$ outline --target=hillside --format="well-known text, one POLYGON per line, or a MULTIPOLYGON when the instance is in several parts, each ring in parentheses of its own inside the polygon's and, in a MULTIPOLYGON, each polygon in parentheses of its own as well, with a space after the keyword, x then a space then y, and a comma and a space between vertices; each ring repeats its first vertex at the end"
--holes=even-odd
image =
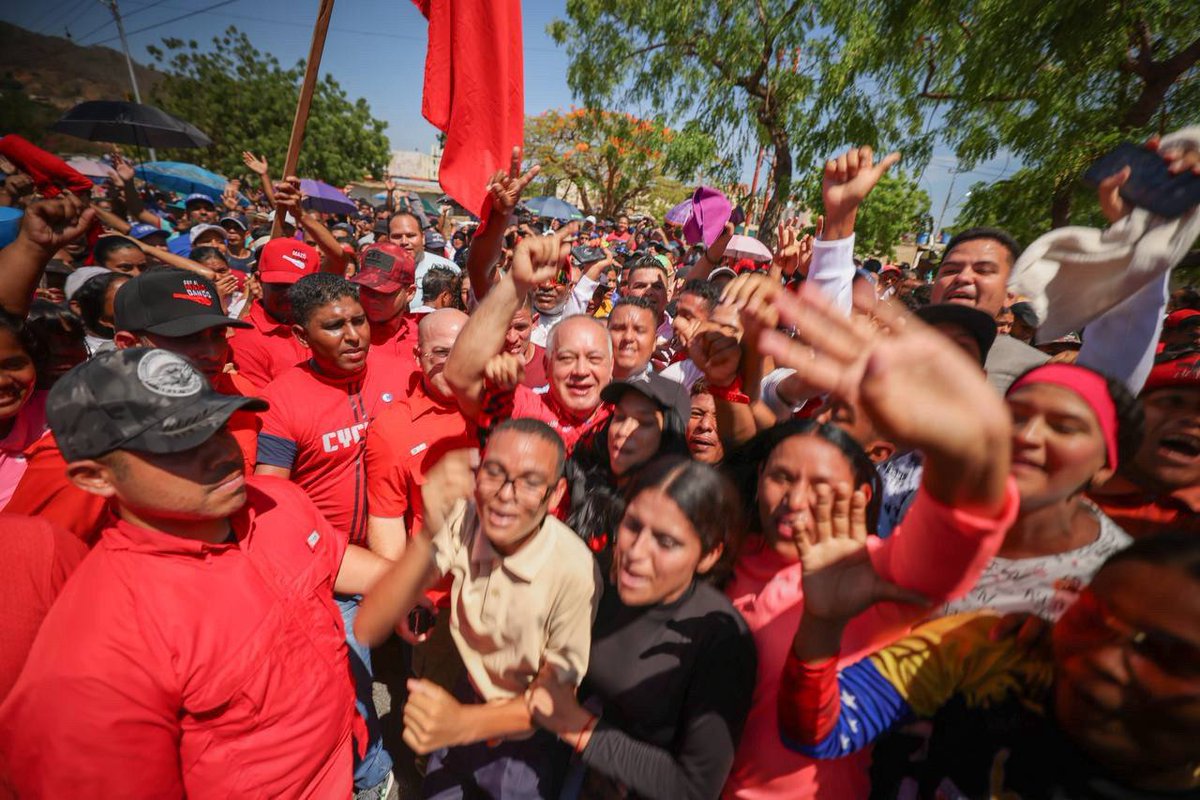
MULTIPOLYGON (((87 152, 99 149, 80 140, 46 132, 47 127, 72 106, 85 100, 108 99, 132 99, 127 66, 122 52, 104 46, 81 47, 64 38, 41 35, 5 22, 0 22, 0 134, 12 132, 19 133, 51 149, 67 149, 87 152)), ((153 87, 162 77, 161 73, 134 62, 143 100, 147 100, 153 87)))

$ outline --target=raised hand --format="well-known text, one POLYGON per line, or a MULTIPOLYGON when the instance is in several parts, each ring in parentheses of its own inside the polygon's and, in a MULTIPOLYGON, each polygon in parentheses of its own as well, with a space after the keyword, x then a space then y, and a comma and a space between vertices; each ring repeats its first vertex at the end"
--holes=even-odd
POLYGON ((710 385, 717 387, 727 387, 733 385, 738 376, 742 355, 740 338, 725 327, 710 320, 701 325, 689 344, 688 352, 691 359, 701 371, 710 385))
POLYGON ((876 164, 871 146, 865 145, 857 148, 853 147, 840 156, 826 162, 822 186, 822 195, 825 219, 825 230, 820 234, 820 238, 831 240, 846 238, 852 234, 859 206, 891 166, 900 161, 900 153, 892 152, 876 164))
POLYGON ((779 314, 774 304, 775 297, 782 291, 782 285, 768 276, 756 273, 744 273, 731 281, 725 288, 721 297, 721 304, 731 306, 738 312, 747 336, 756 336, 763 330, 773 329, 778 326, 779 314))
POLYGON ((135 171, 131 164, 114 148, 111 158, 112 158, 114 171, 122 182, 129 183, 133 181, 135 177, 135 171))
MULTIPOLYGON (((1131 167, 1127 166, 1100 182, 1097 188, 1099 203, 1103 214, 1110 223, 1114 223, 1130 213, 1133 206, 1122 197, 1119 190, 1128 180, 1132 173, 1131 167)), ((1148 149, 1158 153, 1168 165, 1168 169, 1171 174, 1178 174, 1189 170, 1200 176, 1200 150, 1173 147, 1160 151, 1160 142, 1157 136, 1148 140, 1144 146, 1148 149)))
POLYGON ((96 218, 96 210, 86 206, 84 201, 72 193, 64 192, 57 197, 28 204, 21 222, 20 237, 51 254, 85 233, 96 218))
POLYGON ((266 157, 255 156, 252 152, 247 151, 243 151, 242 156, 243 163, 254 173, 261 176, 265 176, 268 172, 269 167, 266 157))
POLYGON ((300 187, 300 180, 294 176, 289 176, 274 186, 274 195, 276 205, 281 207, 299 221, 304 213, 302 205, 303 197, 300 187))
POLYGON ((421 489, 423 505, 423 531, 433 534, 440 530, 450 512, 458 501, 473 494, 475 485, 475 469, 479 466, 479 449, 469 448, 450 452, 441 458, 429 473, 421 489))
POLYGON ((487 188, 492 202, 492 208, 502 215, 505 220, 519 202, 522 192, 540 171, 540 165, 534 165, 522 175, 520 168, 520 149, 514 146, 508 172, 499 171, 492 178, 487 188))
POLYGON ((570 251, 570 240, 574 238, 578 228, 578 223, 571 223, 546 236, 526 236, 516 247, 512 261, 511 275, 518 293, 522 297, 535 287, 543 283, 555 280, 570 251))
POLYGON ((492 357, 485 366, 484 376, 489 386, 495 391, 504 392, 514 391, 524 377, 524 361, 519 357, 511 353, 503 352, 492 357))
POLYGON ((816 501, 812 515, 803 518, 792 534, 801 559, 805 615, 828 621, 847 621, 878 602, 891 601, 921 605, 928 604, 924 597, 882 579, 874 570, 868 554, 866 519, 867 498, 862 490, 854 491, 848 483, 836 484, 819 483, 815 485, 816 501))

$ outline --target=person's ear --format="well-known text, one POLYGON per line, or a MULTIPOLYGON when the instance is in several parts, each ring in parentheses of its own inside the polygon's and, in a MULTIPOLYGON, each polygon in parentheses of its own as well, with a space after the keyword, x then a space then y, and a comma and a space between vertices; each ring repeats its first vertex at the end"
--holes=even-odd
POLYGON ((73 313, 77 316, 82 317, 81 309, 77 301, 73 300, 68 301, 68 306, 73 313))
POLYGON ((703 555, 698 563, 696 570, 697 574, 707 574, 716 566, 724 552, 724 543, 719 543, 709 552, 703 555))
POLYGON ((873 496, 873 492, 871 486, 868 484, 863 484, 859 487, 859 491, 863 492, 866 502, 869 506, 873 496))
POLYGON ((864 449, 870 460, 876 464, 882 463, 892 457, 895 453, 897 448, 894 443, 884 440, 874 440, 867 445, 864 449))
POLYGON ((85 492, 106 498, 112 498, 116 493, 113 471, 110 467, 97 460, 89 459, 78 460, 67 464, 67 476, 73 485, 85 492))
POLYGON ((554 488, 549 495, 547 509, 553 509, 558 507, 567 489, 568 483, 566 477, 564 476, 559 478, 554 488))
POLYGON ((1108 466, 1104 466, 1093 474, 1087 485, 1087 491, 1090 491, 1107 483, 1114 475, 1116 471, 1108 466))
POLYGON ((116 349, 127 349, 137 347, 142 344, 137 335, 128 331, 117 330, 114 335, 113 340, 116 349))
POLYGON ((296 323, 292 325, 292 331, 297 340, 306 348, 310 348, 310 345, 305 328, 299 324, 296 323))

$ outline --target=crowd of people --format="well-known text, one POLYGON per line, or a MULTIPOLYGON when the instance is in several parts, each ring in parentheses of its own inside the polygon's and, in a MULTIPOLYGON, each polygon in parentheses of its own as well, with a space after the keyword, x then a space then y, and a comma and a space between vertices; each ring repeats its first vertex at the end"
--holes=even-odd
MULTIPOLYGON (((1092 798, 1200 798, 1200 291, 1175 284, 1169 258, 1118 302, 1080 301, 1066 243, 1032 261, 1012 235, 993 227, 960 230, 928 266, 891 265, 855 249, 859 207, 898 157, 855 146, 824 164, 816 230, 785 219, 764 262, 726 254, 736 230, 723 195, 702 188, 684 226, 636 215, 573 221, 536 218, 520 202, 538 167, 513 163, 492 177, 482 220, 458 225, 389 185, 384 203, 341 216, 310 211, 295 176, 271 176, 266 159, 244 154, 256 183, 179 197, 142 182, 118 154, 112 179, 97 185, 23 138, 2 137, 3 203, 24 213, 0 258, 0 793, 20 797, 389 797, 399 775, 419 775, 400 795, 439 798, 1092 798), (394 685, 394 710, 381 721, 375 683, 394 685), (1028 280, 1056 257, 1057 278, 1028 280), (1056 321, 1083 320, 1064 337, 1056 321)), ((1195 237, 1199 208, 1174 221, 1157 218, 1123 198, 1124 170, 1099 184, 1100 205, 1121 242, 1126 263, 1166 237, 1195 237)), ((1173 174, 1200 173, 1200 141, 1151 141, 1173 174)))

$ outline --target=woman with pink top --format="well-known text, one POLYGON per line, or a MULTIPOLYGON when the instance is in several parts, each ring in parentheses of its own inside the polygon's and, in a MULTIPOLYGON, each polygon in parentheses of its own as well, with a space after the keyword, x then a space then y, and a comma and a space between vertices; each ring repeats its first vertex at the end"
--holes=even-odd
MULTIPOLYGON (((769 329, 762 333, 759 347, 779 364, 791 367, 815 390, 860 407, 890 440, 924 452, 926 466, 922 486, 905 521, 888 540, 872 539, 866 552, 879 576, 898 587, 894 601, 878 604, 855 618, 846 630, 841 657, 847 663, 902 635, 923 618, 928 608, 895 602, 918 593, 934 605, 967 592, 996 551, 1018 508, 1017 490, 1009 477, 1011 424, 1002 400, 987 384, 977 366, 943 336, 883 306, 876 315, 883 328, 845 317, 812 289, 795 296, 783 292, 774 302, 783 323, 795 327, 796 339, 769 329)), ((752 439, 739 460, 752 522, 727 593, 750 626, 758 649, 758 677, 751 708, 724 794, 726 798, 860 798, 868 796, 869 753, 821 763, 786 749, 780 738, 777 711, 780 677, 803 609, 802 568, 793 532, 810 524, 821 485, 850 484, 869 502, 876 491, 862 455, 846 437, 814 423, 785 423, 752 439)))
POLYGON ((7 505, 26 468, 24 450, 46 431, 45 404, 47 392, 37 389, 37 371, 34 358, 44 349, 39 346, 21 318, 0 309, 0 510, 7 505))

